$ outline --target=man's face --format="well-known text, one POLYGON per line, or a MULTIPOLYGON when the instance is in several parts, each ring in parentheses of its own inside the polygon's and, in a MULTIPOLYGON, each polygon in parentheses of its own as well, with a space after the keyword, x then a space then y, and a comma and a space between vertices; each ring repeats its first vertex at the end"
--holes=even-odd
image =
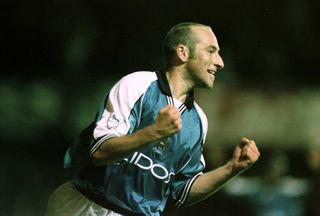
POLYGON ((202 27, 193 27, 191 31, 193 35, 197 38, 198 42, 195 46, 193 57, 189 58, 186 63, 186 67, 189 75, 192 80, 195 87, 212 88, 215 78, 215 74, 218 70, 223 68, 224 66, 223 60, 219 54, 220 49, 216 38, 214 34, 210 28, 202 27))

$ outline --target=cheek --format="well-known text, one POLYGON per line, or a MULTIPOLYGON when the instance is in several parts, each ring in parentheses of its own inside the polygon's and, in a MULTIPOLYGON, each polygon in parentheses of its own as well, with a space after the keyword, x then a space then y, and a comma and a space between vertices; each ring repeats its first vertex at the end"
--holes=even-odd
POLYGON ((189 72, 195 76, 202 76, 207 73, 207 70, 210 64, 210 58, 204 55, 196 55, 189 63, 188 68, 189 72))
POLYGON ((211 56, 207 55, 201 55, 199 58, 199 63, 204 66, 206 66, 206 67, 214 62, 213 58, 211 56))

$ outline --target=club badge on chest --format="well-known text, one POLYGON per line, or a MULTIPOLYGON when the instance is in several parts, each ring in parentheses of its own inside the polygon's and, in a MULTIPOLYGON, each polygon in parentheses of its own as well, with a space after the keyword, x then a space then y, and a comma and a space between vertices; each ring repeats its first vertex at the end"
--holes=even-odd
POLYGON ((166 139, 161 140, 158 144, 153 147, 154 151, 158 153, 163 153, 168 147, 170 143, 170 139, 168 138, 164 138, 166 139))

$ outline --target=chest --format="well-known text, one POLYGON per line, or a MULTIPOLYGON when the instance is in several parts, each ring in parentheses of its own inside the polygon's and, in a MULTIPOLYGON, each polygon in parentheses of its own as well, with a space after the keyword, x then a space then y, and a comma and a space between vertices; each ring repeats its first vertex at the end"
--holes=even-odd
MULTIPOLYGON (((165 149, 170 142, 170 150, 175 152, 175 156, 179 152, 183 152, 192 150, 195 145, 201 144, 203 137, 203 131, 202 120, 195 106, 194 106, 189 109, 185 108, 187 107, 181 108, 185 105, 180 102, 174 100, 174 105, 177 109, 181 111, 182 129, 176 134, 165 140, 164 142, 160 143, 160 148, 162 143, 165 149)), ((145 100, 141 107, 141 116, 140 120, 139 129, 153 124, 156 120, 161 108, 168 106, 168 100, 167 96, 159 95, 154 97, 154 101, 149 99, 145 100)))

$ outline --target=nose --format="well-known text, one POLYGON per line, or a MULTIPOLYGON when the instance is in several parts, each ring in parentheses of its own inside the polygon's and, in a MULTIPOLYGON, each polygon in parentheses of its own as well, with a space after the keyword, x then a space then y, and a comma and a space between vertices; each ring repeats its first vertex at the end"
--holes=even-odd
POLYGON ((214 64, 219 70, 224 68, 224 62, 222 58, 219 53, 216 53, 216 55, 215 59, 214 64))

